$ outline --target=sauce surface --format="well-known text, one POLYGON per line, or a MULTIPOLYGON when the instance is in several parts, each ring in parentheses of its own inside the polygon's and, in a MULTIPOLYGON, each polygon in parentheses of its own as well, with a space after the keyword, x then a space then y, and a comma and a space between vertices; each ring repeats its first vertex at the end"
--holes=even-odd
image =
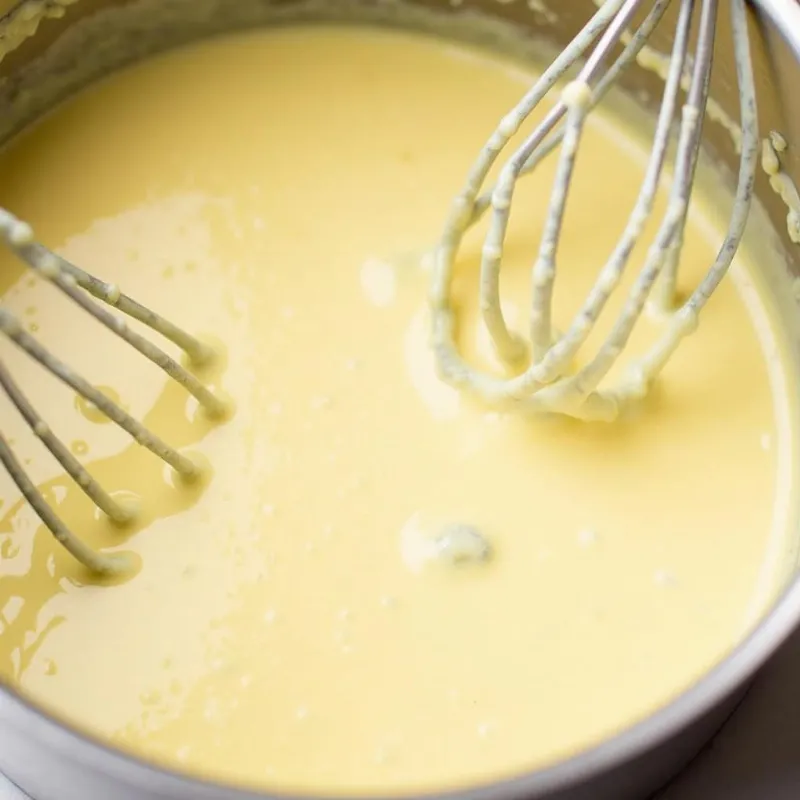
MULTIPOLYGON (((187 491, 152 457, 3 340, 0 354, 41 414, 108 489, 141 497, 142 519, 128 530, 104 522, 0 396, 3 431, 62 518, 92 546, 136 551, 143 563, 137 576, 112 586, 94 583, 38 522, 5 474, 0 474, 0 674, 36 701, 119 746, 179 769, 238 783, 324 792, 404 791, 481 782, 562 759, 639 720, 687 687, 735 644, 772 595, 786 544, 787 480, 779 468, 792 451, 781 365, 767 360, 777 346, 747 307, 747 253, 737 259, 738 284, 727 279, 637 417, 610 425, 487 413, 436 380, 427 346, 425 250, 435 241, 451 198, 488 133, 534 78, 531 72, 483 53, 408 34, 347 27, 311 27, 252 33, 196 45, 122 72, 75 98, 10 145, 0 157, 0 204, 31 223, 43 242, 194 332, 222 338, 228 352, 223 368, 204 377, 236 398, 237 414, 223 427, 206 422, 180 387, 4 254, 0 258, 2 300, 48 346, 172 444, 202 453, 215 471, 204 492, 187 491), (454 567, 420 558, 426 539, 450 523, 473 525, 492 543, 490 561, 454 567)), ((557 324, 568 321, 610 251, 638 192, 647 146, 603 116, 593 116, 587 134, 564 233, 556 300, 557 324)), ((547 161, 518 191, 503 290, 521 320, 555 164, 547 161)), ((722 233, 700 215, 689 222, 682 280, 693 286, 713 258, 722 233)), ((466 248, 459 294, 473 320, 480 236, 466 248)), ((463 344, 475 359, 491 362, 486 339, 467 324, 463 344)), ((652 321, 634 337, 633 349, 651 342, 660 324, 652 321)))

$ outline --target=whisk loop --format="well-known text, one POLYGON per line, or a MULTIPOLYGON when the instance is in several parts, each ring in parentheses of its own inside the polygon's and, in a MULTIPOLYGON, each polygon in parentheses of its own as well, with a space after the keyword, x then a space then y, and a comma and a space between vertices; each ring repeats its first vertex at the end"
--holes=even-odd
POLYGON ((677 276, 697 164, 711 76, 718 0, 606 0, 586 25, 495 130, 470 171, 461 193, 455 199, 435 253, 429 299, 432 345, 442 379, 491 405, 562 414, 586 420, 614 420, 626 404, 642 397, 683 339, 697 327, 699 314, 729 268, 742 237, 751 202, 759 149, 756 102, 744 0, 730 0, 730 13, 740 101, 741 151, 738 185, 727 235, 712 266, 686 301, 675 310, 677 276), (652 148, 641 190, 618 242, 574 319, 563 334, 554 335, 552 300, 557 271, 558 247, 576 159, 586 119, 626 68, 637 59, 671 2, 679 3, 675 35, 652 148), (540 247, 532 268, 532 294, 527 341, 509 329, 500 302, 499 280, 510 213, 517 181, 560 147, 560 155, 540 247), (482 250, 479 291, 481 316, 497 355, 507 366, 525 367, 513 377, 501 378, 472 367, 458 353, 455 340, 458 319, 451 292, 458 251, 464 235, 487 211, 492 216, 482 250), (625 273, 632 252, 650 218, 666 161, 685 76, 688 86, 681 113, 667 210, 617 320, 592 360, 572 375, 567 371, 625 273), (648 353, 629 365, 621 381, 607 388, 599 386, 619 358, 656 285, 655 301, 670 317, 665 329, 648 353), (494 187, 484 188, 490 169, 523 123, 565 75, 583 58, 585 63, 543 120, 503 164, 494 187), (693 59, 688 54, 691 25, 696 17, 698 34, 693 59), (635 14, 646 5, 650 9, 633 33, 628 31, 635 14), (618 44, 625 44, 619 56, 608 66, 609 55, 618 44))
MULTIPOLYGON (((200 406, 212 419, 224 420, 232 411, 231 401, 211 391, 194 375, 163 351, 128 326, 125 320, 97 304, 92 297, 139 321, 180 347, 194 366, 207 365, 216 357, 213 349, 154 312, 123 294, 117 286, 106 283, 82 270, 38 243, 30 226, 0 208, 0 238, 29 268, 51 283, 104 326, 155 364, 196 398, 200 406)), ((11 312, 0 306, 0 331, 17 346, 132 436, 136 441, 172 467, 184 480, 193 481, 200 477, 203 468, 197 461, 170 446, 50 352, 26 331, 11 312)), ((78 461, 38 414, 4 364, 0 361, 0 385, 31 429, 88 497, 116 524, 125 524, 134 520, 137 509, 112 498, 78 461)), ((99 554, 81 542, 51 509, 14 455, 6 439, 0 434, 0 459, 22 494, 55 537, 72 555, 94 572, 115 575, 130 566, 123 554, 99 554)))

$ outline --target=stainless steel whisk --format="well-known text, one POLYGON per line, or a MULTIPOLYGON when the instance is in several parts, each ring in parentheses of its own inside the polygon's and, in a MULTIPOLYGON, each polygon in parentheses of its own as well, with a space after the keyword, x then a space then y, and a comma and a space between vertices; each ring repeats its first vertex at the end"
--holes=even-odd
POLYGON ((641 398, 685 336, 696 328, 699 314, 727 271, 741 241, 751 204, 759 149, 755 90, 748 38, 745 0, 729 0, 740 104, 741 155, 737 189, 728 231, 714 263, 686 301, 675 310, 675 287, 708 101, 719 0, 599 0, 597 12, 516 106, 502 120, 482 150, 453 206, 435 253, 430 298, 432 344, 441 378, 491 405, 557 413, 590 420, 613 420, 627 402, 641 398), (644 48, 671 2, 679 5, 675 34, 653 145, 641 190, 620 239, 575 318, 563 334, 553 335, 552 304, 559 241, 577 154, 587 116, 644 48), (499 280, 511 204, 517 181, 560 146, 560 156, 541 243, 533 269, 528 342, 509 330, 500 303, 499 280), (492 216, 483 246, 480 273, 480 311, 497 356, 507 365, 517 367, 516 377, 500 378, 472 367, 458 353, 455 340, 458 314, 450 294, 459 246, 467 230, 488 210, 492 216), (570 375, 568 366, 588 337, 610 296, 617 288, 653 208, 669 152, 672 131, 683 88, 686 92, 679 124, 667 210, 620 315, 598 351, 585 366, 570 375), (645 356, 632 363, 616 386, 599 386, 621 354, 655 286, 657 303, 671 315, 664 332, 645 356), (584 64, 543 120, 506 161, 493 188, 483 189, 490 169, 526 119, 562 78, 584 58, 584 64), (698 23, 694 55, 689 52, 692 23, 698 23), (647 10, 642 23, 630 31, 636 13, 647 10), (609 56, 618 44, 625 45, 614 61, 609 56))
MULTIPOLYGON (((210 416, 221 419, 230 413, 230 402, 212 392, 195 376, 163 351, 129 327, 123 317, 113 314, 94 301, 93 297, 142 323, 180 347, 195 366, 209 364, 215 356, 214 350, 154 312, 121 293, 118 287, 90 275, 38 243, 30 226, 0 208, 0 238, 26 265, 43 278, 48 280, 69 298, 187 389, 210 416)), ((176 471, 185 480, 192 481, 199 477, 202 467, 162 440, 51 353, 26 331, 10 311, 0 306, 0 331, 19 347, 176 471)), ((0 361, 0 385, 32 430, 91 500, 112 520, 118 523, 129 523, 137 512, 134 508, 120 503, 108 494, 71 453, 37 413, 4 364, 0 361)), ((16 458, 5 437, 0 433, 0 459, 22 494, 57 540, 76 558, 95 573, 108 574, 123 572, 130 566, 124 555, 98 553, 82 542, 64 523, 47 503, 16 458)))

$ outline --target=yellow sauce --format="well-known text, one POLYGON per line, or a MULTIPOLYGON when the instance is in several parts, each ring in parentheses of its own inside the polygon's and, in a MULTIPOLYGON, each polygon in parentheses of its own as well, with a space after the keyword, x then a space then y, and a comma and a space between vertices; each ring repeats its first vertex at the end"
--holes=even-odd
MULTIPOLYGON (((2 301, 48 346, 172 444, 204 454, 214 469, 205 491, 186 489, 160 463, 3 340, 1 356, 44 418, 109 490, 138 495, 143 518, 123 530, 103 521, 0 396, 3 432, 65 522, 92 546, 136 551, 143 566, 129 581, 96 583, 55 542, 0 473, 0 674, 48 709, 130 751, 176 768, 241 784, 331 792, 401 791, 478 783, 563 759, 639 720, 686 688, 735 644, 772 596, 787 546, 788 463, 792 453, 787 376, 747 275, 746 252, 708 307, 699 330, 676 355, 638 415, 611 425, 488 413, 436 380, 427 338, 425 250, 435 241, 451 198, 487 134, 534 78, 521 66, 428 38, 366 29, 310 27, 248 34, 194 46, 127 70, 69 102, 7 148, 0 158, 0 204, 31 223, 43 242, 194 332, 217 335, 226 345, 227 361, 203 377, 236 398, 237 414, 215 427, 158 370, 5 255, 0 260, 2 301), (450 523, 475 526, 492 545, 490 560, 450 566, 424 557, 429 538, 450 523)), ((606 117, 592 116, 580 160, 591 168, 573 189, 556 292, 557 325, 580 303, 625 221, 641 180, 646 146, 606 117)), ((510 234, 506 297, 521 319, 554 165, 548 162, 520 188, 510 234)), ((691 287, 711 262, 722 233, 700 216, 689 221, 682 281, 691 287)), ((479 236, 466 246, 458 294, 474 320, 479 236)), ((475 360, 491 360, 486 338, 466 325, 463 345, 475 360)), ((644 348, 660 329, 658 321, 644 324, 632 347, 644 348)))

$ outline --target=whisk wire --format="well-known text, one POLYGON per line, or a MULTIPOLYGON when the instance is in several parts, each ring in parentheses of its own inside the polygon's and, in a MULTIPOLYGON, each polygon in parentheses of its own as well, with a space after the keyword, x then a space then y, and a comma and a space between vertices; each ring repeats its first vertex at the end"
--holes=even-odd
POLYGON ((96 388, 62 361, 55 357, 32 336, 23 330, 18 320, 5 310, 0 308, 0 330, 12 341, 56 377, 94 405, 105 415, 128 433, 140 444, 148 449, 171 466, 183 476, 190 479, 198 475, 198 467, 191 460, 164 442, 96 388))
POLYGON ((729 227, 714 263, 674 319, 673 323, 665 332, 649 354, 643 359, 639 368, 647 375, 657 375, 663 368, 682 340, 694 327, 700 313, 726 274, 741 243, 752 203, 759 149, 758 114, 755 85, 750 51, 745 0, 731 0, 731 26, 738 84, 740 88, 741 152, 737 188, 729 227))
POLYGON ((64 270, 64 264, 54 253, 31 241, 19 241, 19 235, 9 241, 9 245, 29 267, 52 283, 85 311, 159 367, 191 393, 211 416, 224 416, 227 410, 225 402, 210 391, 195 377, 162 350, 128 327, 124 319, 113 315, 92 301, 78 286, 77 277, 64 270))
POLYGON ((454 200, 436 255, 436 262, 430 294, 430 302, 435 309, 441 309, 445 315, 439 321, 445 321, 449 308, 449 290, 456 252, 466 227, 474 217, 474 207, 475 199, 499 153, 517 132, 530 113, 588 48, 622 6, 625 0, 608 0, 598 10, 568 46, 554 61, 512 111, 503 118, 487 142, 469 173, 462 191, 454 200))
MULTIPOLYGON (((713 37, 716 18, 716 0, 708 0, 703 4, 693 75, 679 130, 675 169, 665 217, 646 258, 644 266, 633 286, 620 316, 594 359, 575 376, 565 381, 563 391, 582 397, 593 391, 608 372, 626 344, 643 310, 650 291, 658 278, 668 257, 669 247, 680 233, 681 227, 685 222, 688 211, 701 139, 703 118, 708 95, 713 49, 713 37)), ((617 393, 612 391, 601 396, 611 404, 617 402, 617 393)))
MULTIPOLYGON (((622 72, 630 66, 646 45, 653 31, 662 18, 671 0, 656 0, 646 18, 630 39, 621 55, 613 63, 605 74, 600 77, 593 90, 590 105, 590 110, 594 109, 605 97, 610 89, 618 80, 622 72)), ((553 132, 532 152, 522 168, 520 176, 529 173, 562 143, 565 132, 564 126, 553 132)), ((490 205, 493 189, 489 189, 480 194, 475 201, 473 215, 468 222, 467 229, 478 222, 490 205)))
POLYGON ((549 383, 561 374, 565 366, 575 355, 586 339, 609 299, 621 280, 634 247, 652 213, 668 150, 671 128, 677 107, 680 84, 687 53, 693 0, 687 0, 681 6, 672 53, 671 68, 666 80, 653 145, 640 192, 622 235, 610 257, 601 271, 586 300, 565 332, 530 370, 537 377, 540 384, 549 383))
MULTIPOLYGON (((532 278, 533 292, 530 315, 531 327, 532 359, 535 364, 541 362, 553 344, 552 299, 557 266, 556 256, 577 156, 586 118, 591 107, 592 92, 590 85, 606 61, 611 50, 620 40, 641 4, 641 0, 628 0, 605 32, 575 81, 566 88, 561 100, 568 108, 561 153, 555 180, 555 186, 549 209, 538 256, 533 268, 532 278)), ((651 10, 649 22, 653 24, 663 15, 666 3, 651 10)), ((636 43, 646 41, 642 36, 636 43)), ((559 363, 559 372, 563 365, 559 363)))
MULTIPOLYGON (((467 228, 476 222, 485 208, 492 206, 493 213, 482 254, 480 291, 482 315, 497 353, 507 363, 517 363, 524 354, 524 344, 508 330, 501 307, 499 291, 499 276, 505 236, 516 182, 524 170, 528 172, 565 139, 568 132, 575 136, 575 126, 565 125, 547 139, 553 128, 567 114, 567 104, 558 102, 512 156, 502 171, 494 188, 475 201, 474 211, 459 231, 451 226, 458 222, 455 212, 448 223, 442 242, 455 243, 453 248, 441 248, 435 265, 440 274, 434 277, 434 296, 439 290, 436 281, 451 277, 456 250, 467 228)), ((495 380, 469 369, 455 354, 450 332, 452 309, 434 307, 434 345, 442 372, 453 382, 474 386, 487 398, 519 400, 555 378, 580 345, 574 327, 568 344, 553 353, 552 328, 546 290, 542 291, 534 276, 534 292, 539 291, 532 308, 532 339, 534 343, 534 357, 530 366, 522 375, 507 382, 495 380), (552 352, 553 356, 544 365, 541 359, 552 352)), ((606 93, 621 71, 632 64, 665 12, 670 0, 657 0, 621 54, 598 83, 599 95, 606 93)), ((561 55, 571 54, 573 60, 586 51, 615 14, 623 13, 626 22, 641 5, 641 0, 630 0, 626 3, 605 3, 600 10, 612 12, 609 16, 597 14, 561 55)), ((542 253, 547 260, 560 229, 569 178, 562 172, 556 179, 550 233, 545 233, 542 253)), ((582 73, 583 79, 595 77, 611 49, 623 35, 624 24, 607 29, 582 73)), ((515 110, 526 116, 554 85, 546 72, 515 110)), ((598 95, 585 93, 576 107, 577 124, 599 100, 598 95)), ((567 152, 566 165, 571 173, 577 141, 572 138, 565 146, 567 152)), ((479 159, 479 165, 489 154, 494 162, 499 152, 492 151, 492 138, 479 159)), ((553 65, 559 78, 566 72, 558 58, 553 65)), ((485 180, 489 167, 484 171, 474 169, 468 184, 478 174, 485 180)), ((469 189, 461 195, 461 202, 467 202, 469 189)), ((548 268, 540 259, 540 274, 548 268)))
MULTIPOLYGON (((159 315, 121 293, 117 287, 100 280, 76 267, 35 241, 32 228, 0 208, 0 236, 15 254, 42 278, 48 280, 77 305, 155 364, 196 398, 201 407, 213 418, 224 419, 231 411, 228 401, 213 392, 162 350, 128 327, 124 320, 96 304, 89 295, 117 308, 165 336, 184 350, 193 363, 208 363, 214 355, 213 350, 159 315)), ((200 465, 165 442, 58 358, 27 332, 11 312, 0 306, 0 332, 27 354, 177 472, 185 480, 196 480, 203 471, 200 465)), ((113 499, 75 458, 39 415, 4 365, 0 361, 0 385, 33 432, 92 501, 114 522, 125 523, 134 518, 136 509, 113 499)), ((6 440, 0 440, 0 459, 25 498, 46 526, 71 554, 91 570, 102 573, 115 573, 129 567, 127 560, 119 554, 97 553, 82 543, 51 509, 16 458, 6 440)))
POLYGON ((79 287, 94 297, 115 308, 125 315, 142 323, 179 347, 195 366, 202 366, 211 362, 216 355, 213 348, 194 337, 154 311, 142 305, 122 292, 116 285, 108 283, 86 272, 38 243, 32 243, 30 247, 36 260, 40 262, 47 258, 55 258, 62 273, 73 278, 79 287))
POLYGON ((74 481, 109 518, 118 523, 126 523, 132 519, 133 510, 119 504, 95 481, 44 421, 13 379, 5 365, 0 361, 0 384, 30 428, 59 462, 74 481))
MULTIPOLYGON (((584 120, 591 102, 591 93, 587 90, 570 105, 563 98, 546 115, 544 119, 513 154, 501 172, 491 196, 492 218, 482 253, 480 280, 481 313, 495 349, 501 359, 509 363, 519 362, 525 354, 525 347, 521 340, 510 332, 504 318, 499 291, 499 276, 512 199, 517 181, 538 150, 546 143, 556 125, 567 115, 563 136, 559 139, 563 148, 550 209, 540 250, 533 272, 534 294, 531 311, 531 339, 534 361, 538 361, 552 344, 552 329, 549 299, 555 268, 555 250, 560 233, 569 186, 584 120)), ((641 4, 643 0, 626 0, 619 8, 618 15, 605 30, 582 71, 575 86, 588 86, 602 67, 609 53, 622 35, 626 25, 641 4)), ((649 17, 660 17, 667 2, 660 2, 649 17)), ((631 53, 623 52, 622 58, 628 59, 631 53)), ((461 229, 461 237, 468 226, 461 229)))
MULTIPOLYGON (((483 150, 462 194, 457 198, 436 253, 431 295, 432 341, 439 372, 452 385, 466 389, 490 404, 512 403, 527 410, 555 412, 588 419, 614 419, 625 402, 641 398, 681 339, 696 326, 699 311, 727 270, 738 246, 749 209, 756 164, 758 132, 744 0, 730 3, 739 84, 743 146, 739 183, 729 232, 719 256, 689 301, 672 314, 666 330, 649 353, 629 367, 622 380, 613 388, 597 389, 624 349, 654 286, 658 283, 658 305, 668 313, 675 303, 677 272, 698 160, 712 70, 718 0, 681 0, 670 64, 644 183, 621 237, 587 298, 563 335, 554 338, 551 310, 556 269, 556 251, 584 121, 621 72, 637 58, 671 1, 655 2, 640 26, 631 34, 627 29, 641 1, 602 4, 610 16, 595 16, 544 76, 563 75, 600 35, 599 41, 575 80, 567 86, 560 100, 505 164, 493 189, 480 195, 481 184, 501 149, 493 138, 483 150), (561 152, 539 252, 533 270, 529 354, 523 342, 506 325, 500 301, 499 278, 510 207, 517 178, 530 171, 560 144, 561 152), (458 247, 466 229, 490 206, 493 212, 482 254, 480 284, 480 311, 498 357, 513 366, 525 355, 531 360, 515 377, 503 378, 474 369, 461 358, 455 347, 456 316, 449 294, 458 247), (674 167, 666 214, 623 306, 622 313, 592 359, 574 375, 564 374, 621 280, 633 250, 651 213, 668 154, 672 128, 688 57, 689 35, 697 4, 700 8, 697 43, 679 128, 674 167), (625 49, 592 88, 613 46, 622 41, 625 49)), ((506 118, 515 121, 514 132, 554 84, 541 80, 506 118)))
MULTIPOLYGON (((707 59, 708 66, 704 73, 704 85, 698 85, 693 79, 692 87, 698 86, 697 96, 688 95, 688 104, 698 108, 704 112, 707 104, 713 60, 714 38, 718 4, 716 0, 708 0, 702 7, 697 49, 699 62, 705 63, 707 59)), ((687 202, 679 227, 668 248, 664 265, 658 284, 656 303, 664 312, 671 309, 677 297, 677 278, 680 255, 683 247, 685 230, 690 204, 687 202)), ((689 172, 689 198, 694 185, 694 180, 699 152, 699 140, 704 118, 704 113, 699 120, 698 131, 698 146, 692 150, 692 161, 689 172)))
POLYGON ((117 574, 129 570, 130 564, 124 554, 108 554, 96 552, 82 542, 69 529, 53 511, 26 473, 14 455, 4 436, 0 432, 0 460, 26 500, 56 539, 60 543, 80 562, 95 573, 107 575, 117 574))

